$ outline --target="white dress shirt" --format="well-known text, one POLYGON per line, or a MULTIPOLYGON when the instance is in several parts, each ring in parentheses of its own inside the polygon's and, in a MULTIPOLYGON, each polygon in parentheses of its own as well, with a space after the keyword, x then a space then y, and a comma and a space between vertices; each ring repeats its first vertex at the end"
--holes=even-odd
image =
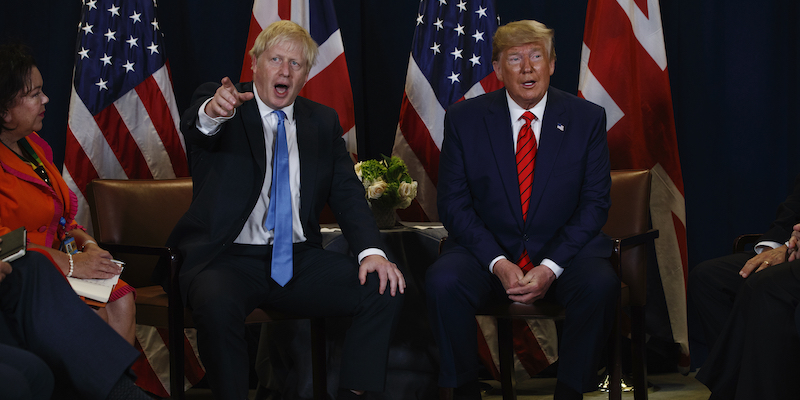
MULTIPOLYGON (((507 102, 510 114, 514 149, 515 154, 517 145, 519 132, 526 122, 521 116, 527 111, 532 112, 536 117, 531 123, 531 127, 533 131, 538 148, 540 140, 542 125, 542 121, 544 117, 547 99, 547 92, 543 97, 534 107, 528 110, 524 109, 515 102, 506 91, 507 102)), ((557 278, 560 276, 564 269, 552 260, 545 258, 539 263, 551 269, 557 278)), ((489 267, 490 272, 493 272, 494 265, 501 259, 508 259, 504 255, 500 255, 491 261, 489 267)), ((530 260, 535 264, 537 260, 530 260)))
MULTIPOLYGON (((261 117, 266 147, 266 171, 259 198, 234 243, 256 245, 271 245, 274 237, 274 231, 263 228, 269 207, 272 172, 272 158, 277 131, 278 117, 259 97, 255 85, 253 85, 254 96, 261 117)), ((300 165, 297 134, 297 127, 294 115, 294 102, 281 110, 287 115, 284 122, 289 156, 289 176, 291 196, 293 235, 292 243, 300 243, 306 241, 300 217, 300 165)), ((209 136, 213 136, 219 132, 221 124, 235 116, 236 111, 229 117, 212 118, 205 113, 205 106, 212 99, 208 99, 199 109, 196 127, 202 133, 209 136)), ((377 254, 387 258, 382 250, 375 248, 367 248, 358 255, 359 264, 367 255, 377 254)))

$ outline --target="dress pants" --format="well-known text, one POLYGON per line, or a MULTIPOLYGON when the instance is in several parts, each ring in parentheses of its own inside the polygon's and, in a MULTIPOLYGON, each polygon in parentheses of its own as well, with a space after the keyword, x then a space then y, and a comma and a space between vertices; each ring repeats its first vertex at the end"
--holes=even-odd
MULTIPOLYGON (((0 343, 0 387, 2 391, 1 399, 8 400, 49 400, 52 393, 54 382, 53 374, 43 360, 32 353, 16 347, 0 343)), ((5 323, 0 319, 0 325, 5 323)), ((0 326, 0 330, 4 329, 4 326, 0 326)))
MULTIPOLYGON (((492 305, 510 302, 499 279, 488 271, 488 267, 479 263, 471 253, 462 247, 456 245, 448 248, 428 270, 426 277, 426 295, 430 325, 439 348, 440 358, 439 387, 457 387, 478 379, 477 345, 475 311, 492 305)), ((597 368, 614 321, 614 314, 620 288, 620 282, 609 261, 603 258, 574 259, 548 290, 546 297, 563 305, 567 309, 559 349, 558 380, 579 392, 595 391, 597 382, 597 368)))
POLYGON ((800 337, 798 333, 798 319, 800 311, 800 260, 769 267, 746 278, 737 296, 731 313, 706 362, 697 374, 697 379, 705 384, 712 392, 710 399, 785 399, 798 398, 795 381, 800 374, 800 337))
POLYGON ((257 306, 265 306, 287 313, 312 317, 331 316, 352 316, 352 323, 345 338, 340 375, 340 386, 344 388, 373 391, 382 391, 384 387, 390 340, 401 310, 403 297, 399 293, 393 298, 387 289, 382 296, 378 292, 379 280, 375 273, 369 274, 365 285, 359 284, 357 263, 353 258, 304 244, 294 244, 294 276, 285 287, 278 286, 270 277, 269 267, 271 258, 268 246, 235 245, 195 276, 188 289, 188 301, 198 332, 199 353, 204 364, 212 391, 217 399, 243 399, 247 397, 248 385, 248 358, 244 320, 257 306))
POLYGON ((705 343, 709 349, 713 347, 732 311, 735 298, 746 281, 738 273, 748 260, 756 255, 754 251, 736 253, 705 261, 695 266, 690 273, 688 279, 688 309, 698 317, 694 318, 702 328, 705 343))
POLYGON ((0 310, 9 335, 0 336, 5 344, 24 349, 33 353, 44 361, 51 370, 55 379, 53 398, 101 400, 106 398, 114 385, 127 371, 140 354, 120 336, 78 297, 65 279, 45 256, 32 250, 27 255, 11 263, 14 270, 0 284, 0 310))

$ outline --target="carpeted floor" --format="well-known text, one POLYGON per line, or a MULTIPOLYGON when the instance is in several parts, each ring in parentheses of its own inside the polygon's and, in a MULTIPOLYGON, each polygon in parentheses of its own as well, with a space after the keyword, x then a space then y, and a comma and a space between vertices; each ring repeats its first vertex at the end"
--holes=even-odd
MULTIPOLYGON (((706 387, 694 379, 694 372, 687 377, 677 373, 653 374, 648 376, 648 381, 653 385, 649 390, 648 396, 649 400, 707 400, 710 394, 706 387)), ((517 390, 518 400, 539 400, 552 399, 552 395, 555 385, 555 378, 535 378, 517 384, 517 390)), ((190 389, 186 394, 186 400, 210 400, 214 398, 208 389, 190 389)), ((483 400, 502 400, 498 381, 486 381, 494 388, 483 395, 483 400)), ((584 399, 608 399, 607 393, 598 391, 584 394, 584 399)), ((627 392, 622 395, 622 399, 633 399, 633 392, 627 392)), ((250 399, 252 399, 255 391, 251 391, 250 399)))
MULTIPOLYGON (((671 400, 675 399, 686 400, 707 400, 710 394, 707 388, 695 379, 693 373, 688 376, 684 376, 678 373, 671 373, 667 374, 653 374, 648 376, 648 381, 653 385, 648 391, 648 400, 671 400)), ((555 386, 555 378, 534 378, 517 384, 517 395, 519 400, 538 400, 551 399, 555 386)), ((483 396, 483 400, 502 400, 499 383, 494 381, 488 381, 494 388, 483 396)), ((607 399, 609 394, 599 391, 584 394, 584 399, 607 399)), ((623 392, 622 399, 633 399, 633 392, 623 392)))

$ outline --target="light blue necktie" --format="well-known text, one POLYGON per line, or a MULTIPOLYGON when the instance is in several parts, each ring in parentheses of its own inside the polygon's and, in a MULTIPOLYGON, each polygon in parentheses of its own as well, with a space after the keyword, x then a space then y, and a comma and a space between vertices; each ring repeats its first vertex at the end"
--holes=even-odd
POLYGON ((289 177, 289 159, 286 132, 284 123, 285 113, 279 109, 273 112, 278 116, 277 135, 273 157, 272 178, 269 207, 265 224, 265 229, 274 231, 271 271, 271 278, 281 286, 285 286, 293 276, 292 240, 293 235, 291 197, 289 177))

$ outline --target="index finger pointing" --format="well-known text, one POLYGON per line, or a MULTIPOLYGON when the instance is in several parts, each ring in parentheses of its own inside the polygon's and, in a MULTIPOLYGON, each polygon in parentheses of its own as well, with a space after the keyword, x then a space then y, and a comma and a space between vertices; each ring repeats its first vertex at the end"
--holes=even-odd
POLYGON ((225 76, 221 81, 222 86, 226 88, 227 89, 234 89, 235 91, 235 88, 232 82, 229 77, 225 76))

